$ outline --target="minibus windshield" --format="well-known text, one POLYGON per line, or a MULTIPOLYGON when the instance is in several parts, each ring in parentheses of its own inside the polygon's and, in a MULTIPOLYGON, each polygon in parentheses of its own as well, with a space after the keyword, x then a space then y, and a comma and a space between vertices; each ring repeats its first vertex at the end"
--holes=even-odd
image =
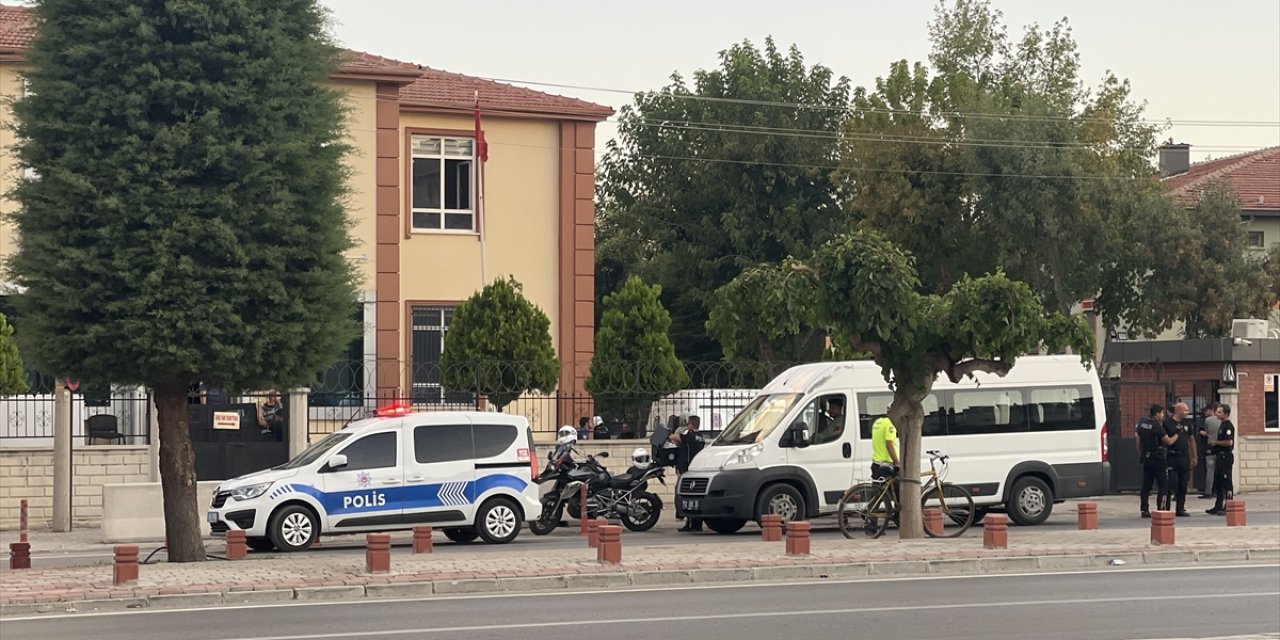
POLYGON ((293 459, 277 468, 282 469, 292 469, 306 466, 317 460, 334 447, 350 437, 350 432, 342 431, 333 433, 311 445, 293 459))
POLYGON ((722 433, 712 444, 714 446, 752 444, 762 441, 766 437, 781 423, 783 419, 803 395, 796 393, 783 393, 759 396, 738 413, 722 433))

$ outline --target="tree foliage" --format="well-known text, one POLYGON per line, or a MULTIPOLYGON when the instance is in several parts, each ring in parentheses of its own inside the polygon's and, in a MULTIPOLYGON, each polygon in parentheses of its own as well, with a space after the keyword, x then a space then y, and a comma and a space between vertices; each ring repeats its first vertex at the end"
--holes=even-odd
MULTIPOLYGON (((1026 284, 1009 278, 1002 272, 976 277, 965 275, 943 292, 933 293, 922 288, 914 257, 877 232, 863 230, 841 235, 820 246, 808 260, 787 267, 804 275, 811 291, 801 295, 816 302, 813 309, 819 323, 830 326, 841 341, 871 354, 893 389, 894 397, 888 413, 902 434, 903 492, 902 537, 920 537, 923 533, 919 502, 920 449, 924 415, 923 403, 939 374, 955 382, 978 371, 1005 375, 1019 356, 1045 349, 1053 353, 1071 347, 1087 365, 1092 362, 1093 338, 1083 319, 1045 310, 1039 296, 1026 284)), ((764 295, 786 297, 784 290, 764 295)), ((788 281, 787 286, 794 290, 801 285, 788 281)), ((748 299, 737 304, 753 304, 748 299)))
POLYGON ((500 278, 473 295, 455 310, 453 320, 445 337, 440 364, 445 388, 482 394, 500 410, 530 389, 548 393, 556 388, 560 364, 552 344, 549 319, 543 311, 524 297, 522 285, 512 277, 500 278))
MULTIPOLYGON (((1199 297, 1177 283, 1206 280, 1217 268, 1203 251, 1184 255, 1181 244, 1198 229, 1169 199, 1151 167, 1159 128, 1143 119, 1143 106, 1132 99, 1129 83, 1108 72, 1091 88, 1079 75, 1079 50, 1065 19, 1047 28, 1032 24, 1016 39, 1007 34, 1000 13, 983 0, 943 0, 929 29, 933 47, 927 63, 895 62, 873 88, 854 90, 854 111, 844 128, 838 183, 861 227, 878 230, 918 257, 923 285, 929 291, 944 291, 964 277, 1003 269, 1011 278, 1028 283, 1049 308, 1067 313, 1078 301, 1093 297, 1105 323, 1129 326, 1131 333, 1156 333, 1186 316, 1199 297)), ((1232 289, 1220 307, 1250 306, 1243 289, 1232 289)), ((1224 251, 1244 252, 1244 241, 1233 233, 1224 236, 1224 251)))
POLYGON ((603 319, 597 330, 591 368, 584 385, 597 401, 607 401, 624 397, 641 403, 650 402, 685 387, 689 381, 689 375, 678 358, 668 333, 671 325, 671 317, 660 301, 661 286, 646 285, 639 276, 630 276, 619 290, 604 297, 603 319))
POLYGON ((726 359, 754 357, 768 361, 776 361, 817 356, 822 343, 813 311, 816 301, 812 296, 813 290, 785 263, 760 265, 745 269, 733 280, 716 291, 709 319, 706 324, 707 330, 720 344, 726 359))
POLYGON ((5 315, 0 312, 0 396, 21 394, 27 392, 26 375, 24 365, 19 353, 18 346, 13 334, 13 328, 9 325, 5 315))
MULTIPOLYGON (((681 357, 697 360, 717 360, 721 350, 707 336, 706 325, 715 292, 746 268, 805 253, 843 227, 845 218, 835 198, 829 168, 835 164, 837 134, 848 104, 848 82, 821 65, 808 66, 796 48, 781 52, 769 38, 761 49, 746 41, 721 51, 719 68, 696 71, 690 84, 677 73, 663 89, 636 95, 634 104, 620 110, 617 138, 609 143, 601 167, 597 261, 597 291, 616 291, 627 276, 636 275, 662 286, 664 303, 672 315, 672 338, 681 357)), ((740 355, 758 358, 758 341, 735 345, 740 355)), ((791 352, 791 337, 768 345, 773 352, 791 352)))
POLYGON ((18 164, 39 177, 19 180, 11 194, 21 206, 12 218, 22 242, 7 266, 24 293, 15 300, 23 321, 19 337, 30 360, 42 371, 98 383, 142 384, 154 389, 160 424, 160 460, 171 561, 204 560, 185 395, 198 380, 234 390, 304 384, 333 361, 360 329, 349 313, 356 303, 353 271, 343 254, 351 245, 343 200, 346 181, 342 94, 326 84, 337 54, 325 32, 325 14, 314 0, 282 0, 270 3, 181 0, 150 4, 117 0, 43 0, 34 7, 41 26, 29 54, 29 93, 15 104, 18 164))

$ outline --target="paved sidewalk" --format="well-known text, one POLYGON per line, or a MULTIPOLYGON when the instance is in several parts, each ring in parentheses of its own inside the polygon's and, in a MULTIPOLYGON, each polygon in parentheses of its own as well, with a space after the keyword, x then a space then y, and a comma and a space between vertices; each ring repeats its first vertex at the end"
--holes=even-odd
POLYGON ((140 579, 133 585, 112 586, 109 566, 28 570, 0 573, 0 615, 154 607, 171 607, 373 597, 411 597, 434 594, 661 585, 735 581, 1074 569, 1115 565, 1245 562, 1280 562, 1280 526, 1226 527, 1178 529, 1176 546, 1150 546, 1148 530, 1050 531, 1010 528, 1007 550, 983 550, 981 538, 902 540, 887 538, 876 540, 814 539, 810 557, 786 557, 784 543, 751 542, 645 546, 643 534, 623 534, 623 564, 600 565, 584 539, 579 549, 496 551, 417 555, 398 549, 392 552, 392 574, 366 574, 362 556, 350 555, 299 558, 285 555, 251 555, 248 560, 142 565, 140 579))

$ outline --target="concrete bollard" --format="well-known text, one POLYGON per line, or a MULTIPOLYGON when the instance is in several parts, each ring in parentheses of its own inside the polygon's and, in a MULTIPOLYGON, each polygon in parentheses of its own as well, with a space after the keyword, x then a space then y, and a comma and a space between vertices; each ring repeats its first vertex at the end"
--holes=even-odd
POLYGON ((1231 527, 1240 526, 1246 526, 1246 513, 1244 500, 1231 499, 1225 502, 1227 526, 1231 527))
POLYGON ((1081 502, 1077 504, 1077 517, 1079 530, 1094 530, 1098 529, 1098 521, 1097 502, 1088 501, 1086 502, 1081 502))
POLYGON ((9 570, 31 569, 30 546, 29 542, 14 542, 9 545, 10 549, 9 570))
POLYGON ((1150 538, 1151 544, 1158 545, 1175 545, 1175 513, 1171 511, 1156 510, 1151 513, 1151 529, 1150 538))
POLYGON ((367 537, 366 558, 366 572, 371 573, 390 573, 390 545, 391 536, 387 533, 368 533, 367 537))
POLYGON ((585 536, 589 535, 589 527, 588 522, 589 516, 588 511, 587 488, 584 483, 580 488, 580 508, 579 512, 580 526, 579 535, 585 536))
POLYGON ((791 521, 786 523, 786 555, 793 556, 810 555, 810 523, 806 521, 791 521))
POLYGON ((587 527, 587 534, 586 536, 589 548, 598 548, 598 531, 601 518, 585 520, 587 527))
POLYGON ((985 549, 1008 549, 1008 519, 1007 515, 999 514, 988 514, 984 520, 983 544, 985 549))
POLYGON ((431 526, 415 526, 413 530, 413 554, 430 554, 433 550, 433 530, 431 526))
POLYGON ((231 560, 241 560, 247 558, 247 545, 245 531, 236 529, 234 530, 228 530, 225 537, 226 549, 226 559, 231 560))
POLYGON ((761 518, 762 541, 769 542, 783 541, 783 532, 782 517, 777 514, 764 514, 761 518))
POLYGON ((114 553, 113 568, 113 585, 127 584, 137 581, 139 576, 139 565, 138 561, 139 549, 138 545, 115 545, 113 549, 114 553))
POLYGON ((622 546, 621 541, 622 527, 617 525, 604 525, 598 527, 599 543, 597 547, 597 562, 607 564, 620 564, 622 560, 622 546))
POLYGON ((943 534, 943 529, 942 512, 940 508, 928 507, 923 510, 924 529, 928 532, 932 532, 934 536, 939 536, 943 534))
POLYGON ((20 535, 19 542, 25 543, 29 542, 28 537, 28 499, 20 499, 20 535))

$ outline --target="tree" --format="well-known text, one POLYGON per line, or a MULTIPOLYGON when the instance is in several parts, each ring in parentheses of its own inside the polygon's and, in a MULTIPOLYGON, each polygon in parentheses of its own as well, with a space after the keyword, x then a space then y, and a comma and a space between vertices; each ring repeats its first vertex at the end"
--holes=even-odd
POLYGON ((12 217, 22 242, 7 266, 24 293, 15 299, 24 323, 18 339, 38 369, 87 381, 144 385, 153 389, 160 430, 160 466, 170 561, 204 560, 194 460, 187 418, 187 389, 199 381, 234 390, 304 384, 331 363, 360 329, 349 313, 356 301, 354 271, 343 254, 351 245, 345 208, 344 109, 340 92, 327 86, 328 75, 337 69, 336 51, 324 31, 326 16, 314 0, 284 0, 269 3, 186 0, 147 4, 117 0, 44 0, 35 6, 41 28, 30 50, 29 93, 15 104, 18 164, 38 177, 19 180, 12 194, 21 207, 12 217))
POLYGON ((13 328, 9 325, 5 315, 0 312, 0 396, 21 394, 27 392, 26 376, 24 366, 18 350, 18 346, 13 335, 13 328))
MULTIPOLYGON (((835 199, 829 168, 835 165, 837 134, 848 104, 848 81, 822 65, 807 66, 796 47, 784 53, 768 38, 761 50, 747 41, 721 51, 719 68, 695 71, 691 87, 678 73, 661 90, 637 94, 633 105, 621 108, 617 138, 608 144, 601 166, 597 255, 597 290, 603 293, 618 290, 627 276, 636 275, 662 286, 663 301, 672 316, 671 337, 681 358, 717 361, 721 352, 705 331, 714 292, 748 267, 806 253, 843 227, 846 219, 835 199)), ((754 344, 743 346, 742 356, 757 357, 754 344)), ((786 343, 770 345, 775 352, 787 352, 786 343)))
POLYGON ((500 410, 530 389, 548 393, 556 388, 559 365, 551 340, 549 319, 543 311, 524 297, 522 285, 513 278, 499 279, 473 295, 455 310, 452 323, 445 337, 440 364, 444 388, 482 394, 500 410))
POLYGON ((706 326, 709 333, 718 341, 727 360, 752 356, 768 361, 811 359, 828 352, 824 348, 823 335, 815 324, 813 289, 786 264, 761 265, 745 269, 738 276, 715 292, 714 303, 706 326))
POLYGON ((964 276, 942 294, 922 292, 914 258, 876 232, 865 230, 839 236, 822 246, 805 262, 787 266, 805 275, 813 290, 806 295, 817 302, 812 310, 819 322, 833 327, 839 339, 871 354, 895 394, 887 414, 901 432, 902 500, 901 537, 917 538, 923 535, 919 480, 921 444, 924 414, 923 403, 940 373, 954 382, 980 371, 1004 376, 1019 356, 1044 348, 1054 352, 1068 346, 1078 352, 1087 367, 1092 361, 1093 338, 1082 319, 1045 311, 1040 300, 1028 285, 1013 280, 1000 272, 975 278, 964 276))
POLYGON ((584 385, 596 401, 604 404, 630 402, 644 405, 686 386, 689 381, 689 375, 677 357, 668 332, 671 325, 671 317, 659 300, 661 286, 647 286, 639 276, 630 276, 619 290, 604 297, 604 310, 601 324, 597 330, 591 368, 584 385))
MULTIPOLYGON (((1046 29, 1032 24, 1015 40, 1006 33, 1000 14, 982 0, 941 1, 929 31, 933 45, 928 64, 896 61, 873 88, 854 90, 854 109, 844 128, 837 182, 861 228, 876 229, 917 257, 924 289, 941 293, 963 278, 1003 269, 1011 278, 1028 283, 1049 308, 1066 313, 1080 301, 1092 297, 1106 324, 1128 326, 1131 334, 1155 333, 1186 317, 1183 312, 1198 301, 1196 296, 1169 286, 1179 278, 1201 280, 1217 268, 1203 260, 1188 262, 1175 248, 1195 231, 1186 214, 1170 202, 1151 165, 1159 127, 1143 119, 1143 107, 1132 100, 1128 83, 1109 72, 1091 89, 1079 77, 1079 50, 1065 19, 1046 29)), ((1245 249, 1232 235, 1231 248, 1245 249)))

